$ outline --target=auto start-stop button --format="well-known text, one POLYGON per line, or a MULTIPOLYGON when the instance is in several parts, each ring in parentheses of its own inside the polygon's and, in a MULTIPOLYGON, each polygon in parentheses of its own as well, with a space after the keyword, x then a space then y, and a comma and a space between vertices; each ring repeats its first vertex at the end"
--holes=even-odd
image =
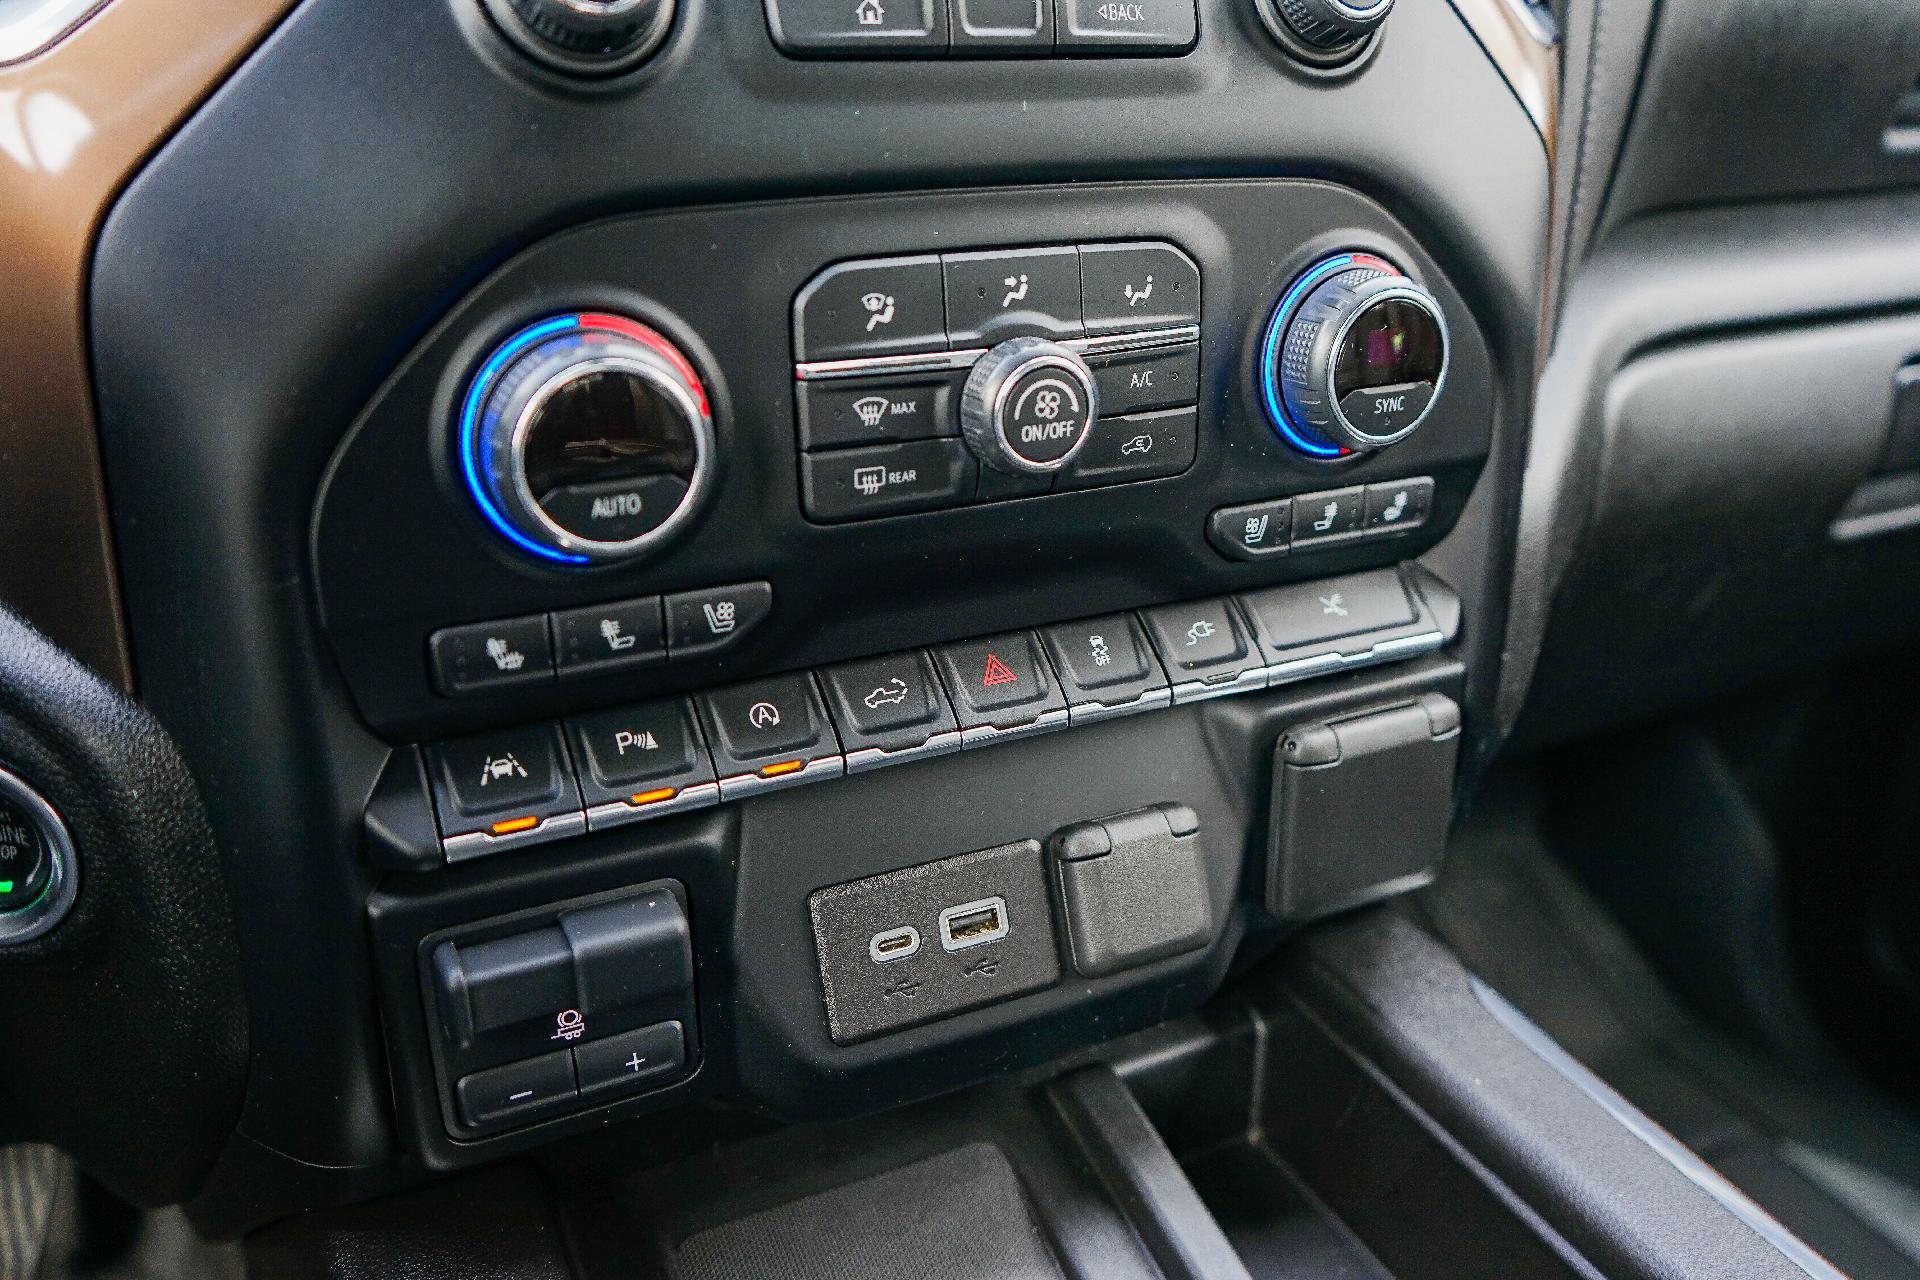
POLYGON ((46 889, 50 878, 51 861, 46 838, 34 818, 22 804, 10 798, 0 796, 0 912, 9 912, 25 908, 39 899, 46 889))

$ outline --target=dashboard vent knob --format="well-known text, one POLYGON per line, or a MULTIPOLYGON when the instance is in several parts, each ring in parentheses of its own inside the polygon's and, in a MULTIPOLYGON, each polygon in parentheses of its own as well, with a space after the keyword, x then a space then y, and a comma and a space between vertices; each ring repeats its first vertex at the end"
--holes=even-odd
POLYGON ((512 43, 529 56, 555 70, 576 76, 603 77, 628 71, 650 56, 664 39, 674 16, 675 0, 483 0, 489 15, 512 43))
POLYGON ((1255 0, 1261 17, 1273 34, 1298 58, 1313 66, 1332 67, 1355 61, 1366 51, 1391 10, 1394 0, 1255 0))

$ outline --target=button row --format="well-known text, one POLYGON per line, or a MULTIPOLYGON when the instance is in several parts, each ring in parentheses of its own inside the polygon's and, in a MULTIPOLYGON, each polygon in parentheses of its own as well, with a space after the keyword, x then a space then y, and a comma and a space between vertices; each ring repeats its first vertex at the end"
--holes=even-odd
POLYGON ((466 1075, 454 1087, 463 1121, 472 1128, 492 1128, 520 1122, 663 1084, 686 1073, 687 1059, 684 1029, 679 1021, 666 1021, 466 1075))
POLYGON ((1106 486, 1179 474, 1193 465, 1197 450, 1197 409, 1188 407, 1099 418, 1079 453, 1059 472, 1050 475, 1013 477, 981 466, 960 438, 944 438, 801 454, 803 503, 809 519, 830 523, 950 508, 1017 497, 1106 486))
MULTIPOLYGON (((1005 634, 760 679, 694 697, 664 699, 565 721, 486 733, 431 745, 427 753, 445 857, 456 860, 1067 726, 1274 685, 1438 649, 1450 631, 1408 571, 1388 569, 1005 634)), ((1447 590, 1429 578, 1426 591, 1447 590)))
POLYGON ((772 611, 772 589, 767 582, 754 582, 439 629, 429 639, 430 669, 436 691, 447 696, 500 687, 625 672, 663 663, 709 656, 734 645, 756 628, 772 611))
POLYGON ((1391 537, 1424 525, 1431 513, 1435 482, 1427 476, 1392 482, 1357 486, 1217 509, 1209 518, 1206 534, 1216 549, 1229 558, 1247 560, 1274 558, 1296 550, 1316 550, 1343 543, 1391 537))
POLYGON ((769 21, 775 42, 788 52, 805 55, 938 57, 948 55, 998 57, 1061 54, 1178 54, 1192 47, 1198 33, 1195 0, 768 0, 769 21))
MULTIPOLYGON (((804 364, 981 347, 1018 335, 1071 339, 1198 324, 1201 280, 1194 261, 1170 243, 1148 242, 1037 247, 856 261, 829 266, 802 289, 794 305, 795 358, 804 364)), ((802 368, 803 377, 837 371, 802 368)))

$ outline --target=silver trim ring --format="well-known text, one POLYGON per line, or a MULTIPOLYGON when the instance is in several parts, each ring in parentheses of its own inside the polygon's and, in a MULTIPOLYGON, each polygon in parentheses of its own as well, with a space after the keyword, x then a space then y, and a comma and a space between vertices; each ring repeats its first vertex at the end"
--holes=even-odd
POLYGON ((1422 425, 1439 402, 1450 371, 1452 347, 1450 333, 1444 316, 1435 300, 1415 284, 1395 284, 1368 295, 1341 323, 1328 347, 1322 388, 1333 415, 1355 440, 1364 441, 1366 450, 1381 449, 1404 440, 1422 425), (1335 384, 1339 354, 1351 329, 1359 319, 1381 302, 1401 300, 1415 304, 1433 319, 1439 330, 1442 346, 1440 372, 1426 408, 1405 428, 1386 436, 1378 436, 1355 427, 1342 408, 1335 384))
POLYGON ((692 516, 705 494, 716 450, 711 414, 702 411, 691 391, 667 362, 642 346, 641 353, 599 356, 560 368, 539 385, 515 419, 508 445, 508 467, 517 503, 556 548, 600 562, 626 558, 672 537, 692 516), (691 427, 695 443, 695 456, 686 494, 663 522, 635 538, 611 542, 579 537, 554 521, 533 496, 527 476, 525 450, 534 420, 550 398, 576 379, 603 372, 625 372, 646 380, 676 404, 691 427))
MULTIPOLYGON (((1022 359, 999 377, 990 409, 990 423, 1003 448, 1003 459, 1027 474, 1048 475, 1062 470, 1081 450, 1090 438, 1095 419, 1097 391, 1090 373, 1082 362, 1073 356, 1043 351, 1022 359), (1049 369, 1063 370, 1069 377, 1051 380, 1081 399, 1078 437, 1070 448, 1058 458, 1047 462, 1037 462, 1025 456, 1008 436, 1007 400, 1014 388, 1034 374, 1049 369)), ((1030 392, 1045 384, 1044 380, 1026 388, 1030 392)))
POLYGON ((18 945, 47 934, 66 917, 78 896, 79 864, 70 833, 57 811, 29 784, 10 771, 0 767, 0 792, 27 810, 45 844, 51 867, 48 882, 40 897, 26 907, 0 914, 0 945, 18 945))

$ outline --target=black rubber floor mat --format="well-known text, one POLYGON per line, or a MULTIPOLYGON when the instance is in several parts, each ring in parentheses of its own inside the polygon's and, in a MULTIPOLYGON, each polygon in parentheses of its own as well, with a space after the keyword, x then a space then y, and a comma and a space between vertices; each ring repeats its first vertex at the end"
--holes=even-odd
POLYGON ((677 1249, 678 1268, 684 1280, 1006 1280, 1061 1280, 1061 1273, 1033 1221, 1023 1189, 1005 1156, 992 1145, 976 1143, 699 1232, 677 1249))

